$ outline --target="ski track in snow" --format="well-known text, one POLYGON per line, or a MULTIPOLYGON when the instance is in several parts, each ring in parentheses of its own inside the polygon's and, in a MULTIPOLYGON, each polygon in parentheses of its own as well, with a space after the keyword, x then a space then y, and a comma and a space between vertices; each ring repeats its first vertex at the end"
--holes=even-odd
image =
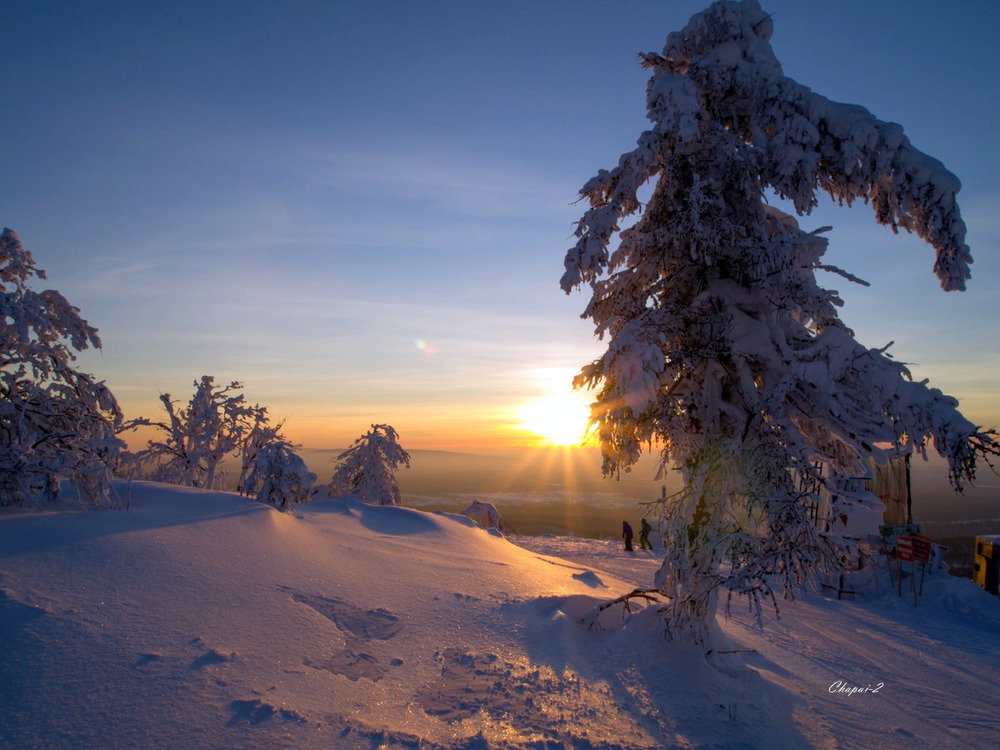
POLYGON ((865 600, 836 602, 816 595, 783 607, 780 622, 770 617, 762 633, 739 611, 721 621, 734 646, 712 666, 699 652, 665 643, 655 617, 635 617, 623 629, 621 609, 608 609, 593 630, 580 623, 594 604, 650 584, 660 561, 655 551, 622 552, 620 542, 562 537, 514 537, 517 547, 461 517, 347 503, 317 503, 287 515, 236 496, 136 484, 130 512, 0 513, 0 748, 370 748, 651 750, 655 748, 980 747, 996 739, 999 602, 965 582, 930 576, 918 606, 889 590, 865 600), (858 687, 885 682, 877 694, 839 695, 828 692, 837 679, 858 687))

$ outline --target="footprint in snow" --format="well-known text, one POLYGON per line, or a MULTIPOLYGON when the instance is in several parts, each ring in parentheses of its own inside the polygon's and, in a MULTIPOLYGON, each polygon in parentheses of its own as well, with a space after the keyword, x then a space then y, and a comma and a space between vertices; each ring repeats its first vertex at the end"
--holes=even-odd
POLYGON ((208 648, 204 641, 200 637, 196 637, 188 641, 188 645, 205 651, 193 660, 189 668, 193 670, 200 670, 210 666, 226 663, 235 660, 236 654, 232 652, 227 653, 216 648, 208 648))
POLYGON ((155 652, 148 652, 146 653, 140 653, 135 661, 130 666, 134 669, 141 669, 146 667, 163 659, 164 658, 162 654, 155 652))
MULTIPOLYGON (((303 664, 308 667, 342 675, 355 682, 362 678, 377 681, 389 670, 377 657, 361 651, 372 646, 372 641, 386 641, 396 636, 401 630, 399 619, 394 613, 382 608, 365 610, 347 601, 334 597, 297 592, 289 587, 281 586, 281 590, 288 592, 293 600, 310 608, 333 623, 344 636, 344 650, 322 658, 303 658, 303 664)), ((402 663, 399 659, 393 659, 391 667, 402 663)))
POLYGON ((387 640, 392 638, 400 632, 401 628, 398 616, 388 610, 380 608, 365 610, 351 603, 334 597, 312 594, 303 594, 286 587, 279 588, 290 593, 293 600, 309 607, 332 622, 346 635, 362 639, 387 640))
POLYGON ((216 649, 212 649, 197 658, 191 663, 190 668, 194 670, 200 670, 210 666, 226 663, 233 660, 235 654, 226 654, 216 649))
POLYGON ((348 649, 322 659, 303 659, 303 664, 311 668, 324 670, 336 674, 340 674, 355 682, 363 678, 376 682, 384 676, 388 670, 380 663, 379 659, 369 654, 363 653, 358 654, 348 649))
POLYGON ((226 726, 233 726, 240 723, 247 723, 252 726, 257 725, 277 717, 287 722, 306 723, 306 719, 293 710, 277 709, 273 706, 258 699, 253 700, 234 700, 229 705, 232 715, 226 726))
POLYGON ((608 588, 606 586, 598 575, 592 571, 587 571, 585 572, 572 574, 572 578, 573 578, 593 588, 608 588))

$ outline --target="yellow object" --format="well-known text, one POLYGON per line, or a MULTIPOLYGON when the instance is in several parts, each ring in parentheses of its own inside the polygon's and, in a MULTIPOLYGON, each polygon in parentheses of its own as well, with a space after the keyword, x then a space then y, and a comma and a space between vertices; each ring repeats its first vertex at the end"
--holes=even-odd
POLYGON ((987 536, 985 537, 976 537, 973 570, 973 581, 991 593, 998 594, 998 579, 1000 579, 1000 536, 987 536))

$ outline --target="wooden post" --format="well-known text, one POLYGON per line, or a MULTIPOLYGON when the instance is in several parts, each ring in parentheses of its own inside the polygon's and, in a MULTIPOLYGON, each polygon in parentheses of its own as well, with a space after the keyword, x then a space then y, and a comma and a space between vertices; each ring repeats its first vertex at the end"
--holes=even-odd
POLYGON ((896 552, 898 564, 898 572, 900 577, 898 594, 901 598, 901 588, 902 562, 907 561, 911 562, 911 587, 914 593, 914 603, 916 607, 916 591, 914 578, 915 571, 913 549, 913 539, 908 536, 898 536, 896 544, 896 552))
POLYGON ((931 561, 932 551, 932 544, 930 538, 924 535, 916 534, 912 534, 913 557, 915 561, 921 561, 921 567, 920 591, 921 595, 926 564, 931 561))
POLYGON ((905 465, 906 493, 907 524, 913 524, 912 513, 912 503, 910 455, 908 454, 904 457, 905 465))

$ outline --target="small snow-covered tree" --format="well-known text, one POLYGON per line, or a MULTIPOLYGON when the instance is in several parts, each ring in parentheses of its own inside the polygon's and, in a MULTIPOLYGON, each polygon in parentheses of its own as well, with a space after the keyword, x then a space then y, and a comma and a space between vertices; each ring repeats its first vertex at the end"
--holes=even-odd
POLYGON ((307 502, 312 499, 316 475, 308 470, 303 459, 296 452, 297 447, 281 436, 281 425, 258 424, 247 438, 241 451, 242 459, 242 469, 239 486, 240 493, 281 508, 286 508, 295 503, 307 502))
POLYGON ((398 443, 398 434, 390 425, 373 424, 371 430, 356 440, 351 447, 334 459, 338 462, 328 489, 329 495, 335 497, 350 495, 371 504, 400 505, 400 491, 395 475, 400 466, 410 467, 410 456, 398 443))
POLYGON ((267 422, 266 408, 256 405, 249 405, 241 391, 243 383, 234 381, 225 386, 216 386, 212 376, 206 375, 194 382, 195 392, 186 407, 181 407, 166 393, 159 396, 168 417, 163 422, 142 418, 130 421, 124 429, 152 426, 166 434, 162 440, 150 440, 146 448, 138 454, 139 462, 152 464, 152 478, 157 481, 208 489, 216 489, 218 468, 223 459, 239 451, 256 429, 267 422))
POLYGON ((15 504, 57 494, 60 479, 68 479, 76 486, 80 499, 95 504, 114 504, 111 473, 125 444, 115 436, 122 421, 122 411, 107 385, 74 368, 75 351, 102 347, 96 328, 89 325, 58 291, 34 291, 29 286, 32 277, 47 278, 12 230, 5 228, 0 236, 0 505, 15 504))
POLYGON ((963 290, 971 258, 956 198, 960 183, 941 163, 913 148, 898 125, 880 121, 862 107, 832 102, 785 76, 769 44, 773 22, 754 0, 715 3, 667 39, 662 53, 640 56, 652 75, 646 90, 650 126, 613 170, 602 170, 580 190, 589 205, 576 230, 577 244, 567 252, 561 285, 566 292, 587 284, 593 294, 585 313, 608 344, 603 356, 583 368, 575 383, 599 390, 592 412, 602 448, 606 475, 628 470, 648 444, 662 446, 660 472, 673 468, 683 476, 683 491, 664 502, 666 556, 655 583, 670 600, 663 610, 669 634, 708 644, 720 595, 747 594, 756 605, 794 591, 839 565, 835 539, 818 532, 803 505, 824 486, 840 496, 844 514, 869 501, 858 488, 869 454, 883 462, 888 452, 925 452, 930 443, 947 459, 955 489, 974 478, 977 459, 998 452, 993 432, 978 428, 959 413, 956 400, 918 381, 882 349, 863 348, 838 316, 839 294, 818 285, 817 270, 860 281, 823 260, 828 245, 821 232, 803 232, 795 218, 767 204, 768 189, 791 202, 797 214, 809 214, 821 190, 846 205, 860 199, 873 206, 877 222, 917 233, 937 250, 935 270, 945 290, 963 290), (643 208, 637 191, 655 178, 653 193, 643 208), (620 230, 624 217, 642 212, 632 227, 620 230))
POLYGON ((269 424, 266 419, 261 419, 256 423, 242 442, 240 453, 241 463, 241 469, 237 489, 242 494, 250 496, 256 495, 258 486, 255 478, 257 459, 260 454, 268 444, 284 440, 281 431, 283 424, 273 425, 269 424))
POLYGON ((513 532, 513 528, 503 519, 495 505, 491 503, 475 500, 473 500, 471 504, 459 514, 469 518, 482 527, 486 529, 494 529, 503 534, 509 534, 513 532))

